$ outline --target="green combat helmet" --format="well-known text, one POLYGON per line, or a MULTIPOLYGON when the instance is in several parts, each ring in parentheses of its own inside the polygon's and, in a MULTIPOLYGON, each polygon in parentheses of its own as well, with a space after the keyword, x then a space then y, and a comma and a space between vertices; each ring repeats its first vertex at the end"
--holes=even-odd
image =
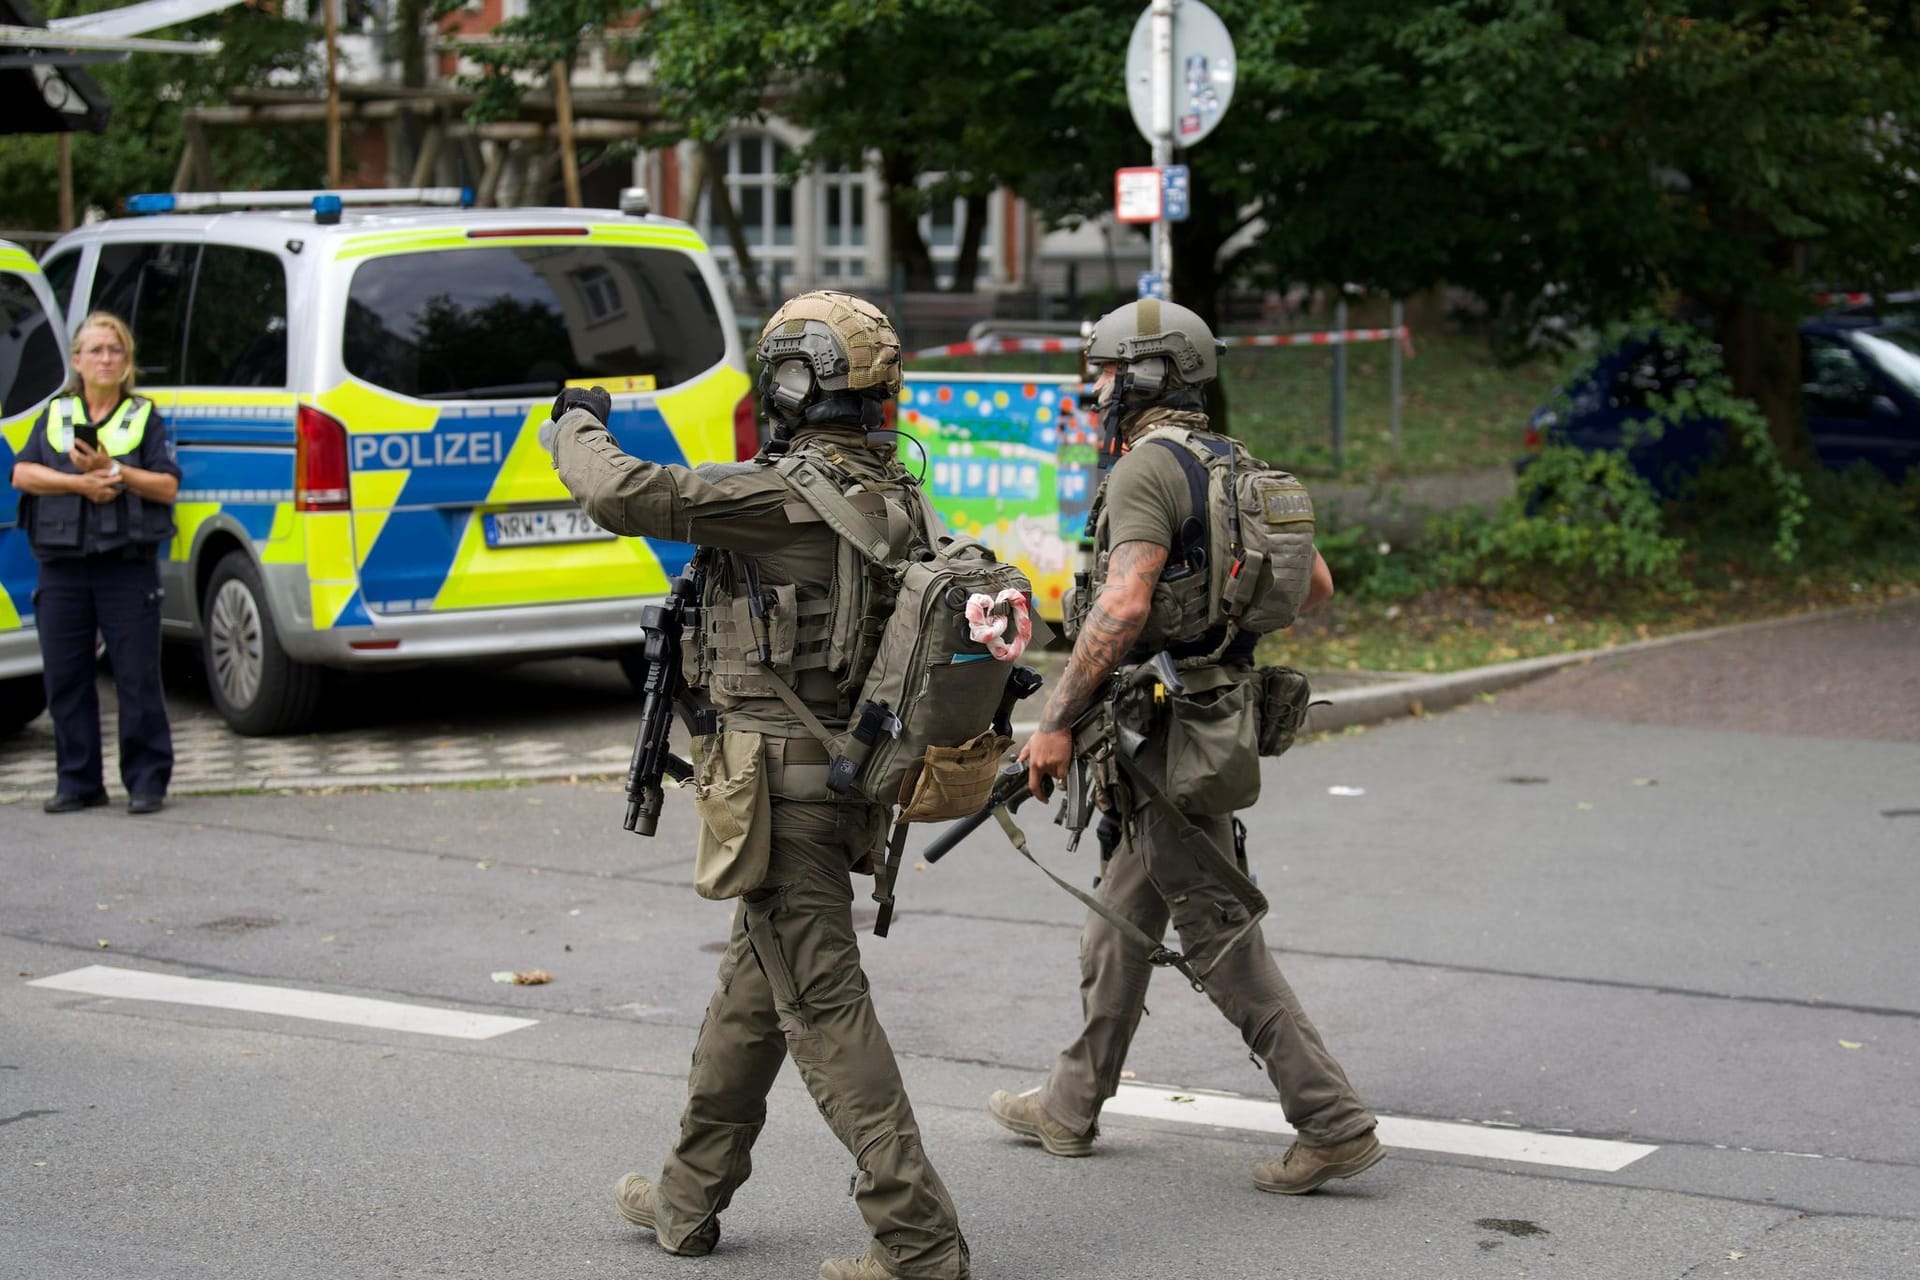
POLYGON ((1184 306, 1154 298, 1144 298, 1115 309, 1096 322, 1083 352, 1088 365, 1118 364, 1121 372, 1110 397, 1102 403, 1103 459, 1117 457, 1122 417, 1153 407, 1204 410, 1204 385, 1217 377, 1219 354, 1225 349, 1199 315, 1184 306))
POLYGON ((836 423, 872 428, 882 425, 882 405, 897 395, 902 384, 901 343, 887 315, 863 299, 840 292, 816 291, 799 295, 782 305, 767 322, 757 347, 762 405, 780 440, 796 426, 836 423))

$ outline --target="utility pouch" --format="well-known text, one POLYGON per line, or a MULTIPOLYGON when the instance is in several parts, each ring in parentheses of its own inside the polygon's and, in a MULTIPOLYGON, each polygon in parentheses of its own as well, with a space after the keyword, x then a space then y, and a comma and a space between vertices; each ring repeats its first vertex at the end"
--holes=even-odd
POLYGON ((984 807, 1002 761, 1013 740, 990 729, 956 747, 930 746, 904 779, 900 795, 899 822, 944 822, 966 817, 984 807))
POLYGON ((696 769, 692 783, 696 809, 701 822, 696 858, 695 887, 700 896, 722 901, 756 889, 767 875, 771 849, 771 808, 764 761, 764 735, 749 731, 725 731, 720 734, 699 736, 694 742, 696 769))
POLYGON ((1285 666, 1271 666, 1258 669, 1259 687, 1262 692, 1259 719, 1258 753, 1265 757, 1276 757, 1285 753, 1294 743, 1305 722, 1311 694, 1308 678, 1304 673, 1285 666))
POLYGON ((1260 791, 1258 744, 1262 681, 1239 680, 1210 691, 1170 695, 1166 744, 1167 796, 1184 813, 1228 813, 1254 804, 1260 791))
POLYGON ((31 542, 37 547, 60 550, 77 549, 83 545, 84 499, 77 493, 34 495, 32 502, 31 542))

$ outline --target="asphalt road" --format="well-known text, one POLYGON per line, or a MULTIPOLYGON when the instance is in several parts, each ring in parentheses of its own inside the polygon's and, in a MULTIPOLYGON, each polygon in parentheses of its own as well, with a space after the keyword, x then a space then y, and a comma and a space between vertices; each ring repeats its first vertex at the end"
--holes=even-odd
MULTIPOLYGON (((1913 1276, 1920 1266, 1920 799, 1920 716, 1852 736, 1845 721, 1735 722, 1747 690, 1780 690, 1818 667, 1824 707, 1891 704, 1915 650, 1869 615, 1798 647, 1725 638, 1695 646, 1699 672, 1743 669, 1691 716, 1662 650, 1588 665, 1467 709, 1312 742, 1273 765, 1249 823, 1280 962, 1363 1095, 1406 1142, 1365 1176, 1297 1200, 1255 1192, 1249 1166, 1285 1148, 1214 1096, 1266 1097, 1263 1078, 1210 1005, 1160 978, 1131 1063, 1133 1114, 1109 1112, 1095 1159, 1057 1161, 999 1131, 981 1106, 993 1087, 1032 1087, 1076 1026, 1075 907, 985 830, 936 868, 910 871, 892 937, 863 945, 877 1000, 906 1072, 930 1151, 961 1208, 979 1277, 1913 1276), (1567 1136, 1617 1167, 1573 1167, 1567 1136)), ((676 1130, 686 1064, 730 913, 689 891, 690 806, 673 802, 655 841, 625 835, 611 785, 546 783, 486 788, 189 797, 149 820, 105 810, 52 819, 24 804, 0 812, 0 1277, 810 1276, 819 1258, 863 1246, 841 1152, 789 1071, 713 1257, 670 1259, 613 1214, 608 1193, 625 1170, 653 1171, 676 1130), (89 965, 535 1020, 483 1040, 69 990, 89 965), (502 986, 490 974, 537 967, 550 985, 502 986)), ((1079 877, 1091 869, 1037 813, 1025 822, 1041 857, 1079 877)))

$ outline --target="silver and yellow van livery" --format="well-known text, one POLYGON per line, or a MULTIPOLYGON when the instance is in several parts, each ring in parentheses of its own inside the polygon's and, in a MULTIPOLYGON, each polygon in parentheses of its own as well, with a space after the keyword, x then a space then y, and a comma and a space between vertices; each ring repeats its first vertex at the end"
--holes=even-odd
POLYGON ((33 602, 37 568, 21 518, 20 494, 8 483, 15 460, 43 407, 68 380, 68 345, 61 316, 50 289, 33 257, 19 245, 0 239, 0 417, 0 734, 11 733, 39 714, 45 703, 33 602))
POLYGON ((303 211, 171 213, 95 225, 62 239, 47 259, 50 279, 71 275, 72 314, 102 307, 125 315, 135 331, 139 385, 168 423, 182 471, 175 540, 162 564, 168 634, 199 640, 217 705, 243 733, 298 729, 316 708, 324 669, 568 653, 624 656, 639 641, 638 610, 686 561, 690 549, 676 543, 611 537, 572 505, 536 435, 563 386, 601 384, 614 394, 611 432, 633 455, 690 465, 750 454, 759 442, 739 341, 718 275, 698 234, 680 222, 604 210, 347 209, 304 195, 303 211))

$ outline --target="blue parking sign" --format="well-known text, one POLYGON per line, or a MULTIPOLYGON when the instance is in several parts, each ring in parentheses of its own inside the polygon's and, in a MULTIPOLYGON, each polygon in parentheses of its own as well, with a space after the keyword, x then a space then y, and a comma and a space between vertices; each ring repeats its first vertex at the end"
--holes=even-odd
POLYGON ((1138 278, 1138 297, 1143 298, 1151 297, 1165 300, 1168 295, 1166 278, 1158 272, 1141 272, 1138 278))
POLYGON ((1183 165, 1167 166, 1162 169, 1162 218, 1168 221, 1185 221, 1189 216, 1191 182, 1189 168, 1183 165))

